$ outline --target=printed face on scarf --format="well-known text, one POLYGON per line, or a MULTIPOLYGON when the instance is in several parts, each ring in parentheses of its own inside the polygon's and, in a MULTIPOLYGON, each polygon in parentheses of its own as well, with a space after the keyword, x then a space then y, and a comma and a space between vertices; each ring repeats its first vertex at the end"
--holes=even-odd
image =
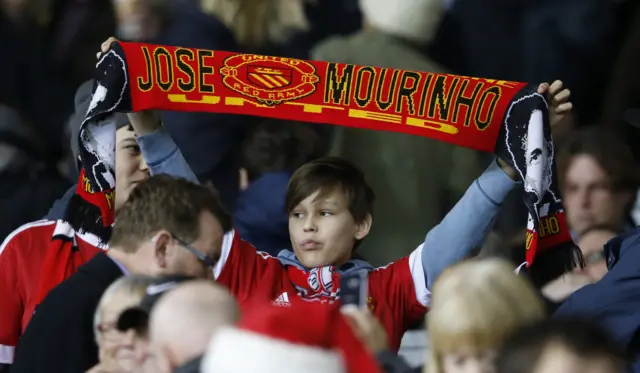
POLYGON ((360 223, 356 222, 349 209, 349 202, 347 196, 341 188, 336 187, 325 190, 319 190, 302 200, 289 214, 289 230, 292 246, 298 260, 307 268, 316 268, 330 265, 339 266, 345 263, 350 259, 356 240, 362 239, 368 234, 371 224, 371 216, 360 223))
POLYGON ((129 125, 116 130, 116 151, 115 180, 116 180, 115 207, 116 211, 127 199, 132 189, 140 182, 146 180, 149 176, 149 169, 142 155, 139 147, 135 139, 135 133, 129 125))
POLYGON ((551 184, 551 171, 549 165, 550 148, 544 137, 542 111, 536 110, 531 115, 527 129, 526 152, 526 178, 524 187, 526 191, 536 193, 540 199, 549 188, 551 184))

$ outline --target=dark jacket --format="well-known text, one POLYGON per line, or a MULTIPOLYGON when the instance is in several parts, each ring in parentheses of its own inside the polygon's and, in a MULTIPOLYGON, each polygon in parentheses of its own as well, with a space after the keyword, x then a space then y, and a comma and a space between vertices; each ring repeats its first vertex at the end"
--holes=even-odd
POLYGON ((600 322, 617 342, 626 347, 629 357, 636 363, 635 372, 640 372, 639 358, 640 354, 640 346, 638 346, 638 339, 640 331, 640 226, 632 231, 612 239, 605 245, 605 250, 609 272, 598 282, 584 287, 574 293, 559 307, 553 316, 564 317, 574 315, 591 318, 600 322))
POLYGON ((241 193, 238 199, 233 223, 243 239, 249 242, 259 250, 267 252, 275 257, 280 251, 291 247, 288 228, 288 216, 285 205, 285 196, 287 187, 291 174, 287 172, 280 173, 268 173, 263 175, 249 184, 248 188, 241 193))
MULTIPOLYGON (((234 211, 239 189, 238 180, 237 150, 247 131, 252 125, 258 122, 259 118, 233 115, 187 112, 168 111, 161 113, 164 125, 182 152, 188 164, 201 182, 211 181, 218 191, 225 206, 230 211, 234 211)), ((224 51, 239 51, 239 47, 230 31, 215 17, 204 14, 195 6, 185 2, 176 1, 162 33, 154 42, 159 44, 224 51)))
POLYGON ((16 349, 14 362, 11 368, 11 373, 76 373, 85 372, 98 363, 98 351, 93 330, 94 315, 101 296, 111 283, 123 275, 119 267, 105 253, 100 253, 84 265, 72 276, 50 292, 36 310, 16 349))

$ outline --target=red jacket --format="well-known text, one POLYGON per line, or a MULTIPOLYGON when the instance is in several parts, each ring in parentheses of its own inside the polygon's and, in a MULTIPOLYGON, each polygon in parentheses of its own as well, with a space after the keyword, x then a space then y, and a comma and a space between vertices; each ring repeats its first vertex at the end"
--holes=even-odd
MULTIPOLYGON (((262 301, 285 307, 294 307, 301 302, 309 302, 334 303, 338 298, 339 275, 331 266, 310 270, 317 273, 319 291, 310 296, 304 290, 307 277, 302 275, 299 269, 293 266, 285 266, 277 259, 257 250, 250 244, 240 239, 237 232, 226 233, 223 241, 221 258, 213 270, 218 283, 225 285, 237 299, 242 309, 255 301, 262 301)), ((369 308, 378 318, 386 330, 390 348, 397 352, 403 335, 410 325, 424 317, 430 294, 427 288, 421 261, 422 244, 409 256, 398 260, 384 267, 374 269, 369 275, 369 308)))
POLYGON ((51 247, 52 241, 59 240, 73 242, 74 250, 73 255, 78 255, 80 262, 84 263, 90 259, 99 252, 97 237, 88 234, 84 235, 77 234, 67 223, 60 221, 42 220, 25 224, 17 229, 8 236, 0 248, 0 297, 2 305, 0 309, 0 364, 11 364, 13 360, 13 353, 18 340, 26 328, 36 308, 39 295, 43 264, 46 256, 46 250, 51 247))

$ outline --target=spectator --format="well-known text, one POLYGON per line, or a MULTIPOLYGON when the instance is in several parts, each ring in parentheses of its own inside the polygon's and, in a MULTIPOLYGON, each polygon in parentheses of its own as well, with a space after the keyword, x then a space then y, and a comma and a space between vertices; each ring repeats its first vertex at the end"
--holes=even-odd
POLYGON ((60 373, 75 373, 89 369, 97 363, 97 348, 93 331, 93 315, 102 293, 113 281, 126 274, 147 274, 151 275, 176 274, 210 279, 212 268, 218 260, 224 233, 231 229, 231 220, 218 199, 211 190, 182 179, 176 179, 166 175, 156 175, 138 184, 117 214, 109 252, 98 254, 66 281, 49 293, 39 306, 16 351, 12 373, 26 373, 49 372, 52 366, 60 373))
MULTIPOLYGON (((483 171, 477 152, 435 140, 405 134, 336 127, 333 146, 336 150, 333 155, 340 155, 352 161, 362 168, 378 197, 376 205, 376 228, 361 248, 375 264, 386 264, 400 256, 408 255, 410 251, 422 238, 425 228, 434 227, 464 193, 467 187, 483 171), (396 219, 399 213, 404 219, 396 219)), ((431 42, 439 24, 443 10, 442 0, 360 0, 360 6, 364 17, 362 30, 349 36, 336 36, 317 45, 312 52, 312 57, 318 60, 438 73, 443 73, 448 71, 422 53, 422 48, 431 42)))
POLYGON ((583 232, 578 244, 582 251, 586 262, 586 266, 583 270, 577 269, 576 271, 587 276, 591 282, 596 282, 606 275, 607 271, 607 267, 604 250, 605 244, 617 235, 616 231, 611 227, 603 226, 593 226, 583 232))
POLYGON ((506 340, 497 358, 497 373, 624 373, 624 355, 618 345, 612 341, 609 335, 592 321, 585 321, 577 319, 556 319, 536 323, 522 327, 506 340))
POLYGON ((617 235, 616 231, 618 227, 610 227, 609 226, 593 226, 585 230, 577 243, 581 250, 585 258, 586 266, 582 269, 577 269, 557 279, 543 288, 542 292, 546 297, 555 302, 561 302, 567 297, 575 291, 588 284, 599 281, 607 272, 607 267, 604 250, 604 245, 611 239, 617 235))
POLYGON ((424 372, 435 373, 474 372, 481 373, 493 372, 496 350, 507 336, 522 325, 545 318, 545 306, 532 286, 524 277, 515 274, 512 265, 502 259, 482 259, 468 261, 449 268, 438 278, 433 288, 433 296, 429 313, 427 317, 427 327, 431 347, 424 372))
POLYGON ((319 137, 308 125, 304 124, 270 120, 266 120, 257 127, 243 143, 240 165, 240 187, 241 191, 234 216, 234 225, 240 235, 259 249, 275 256, 282 250, 291 248, 288 229, 288 217, 285 205, 286 188, 293 172, 304 164, 320 156, 321 151, 319 137))
POLYGON ((110 285, 101 297, 96 310, 94 320, 94 332, 98 348, 98 353, 101 369, 112 365, 127 372, 132 372, 136 364, 137 346, 134 342, 134 338, 121 331, 117 327, 119 317, 122 311, 136 304, 140 303, 147 289, 154 281, 153 277, 135 275, 120 278, 110 285))
MULTIPOLYGON (((45 219, 28 223, 14 230, 4 241, 0 248, 0 292, 3 296, 3 305, 0 309, 0 364, 12 363, 15 346, 30 320, 38 304, 51 289, 75 272, 78 267, 106 248, 95 235, 77 230, 76 223, 65 221, 65 212, 76 189, 76 184, 60 200, 55 202, 45 219)), ((174 142, 151 113, 142 112, 128 115, 117 114, 112 118, 116 123, 116 162, 115 211, 119 210, 133 188, 151 175, 165 173, 194 180, 195 178, 174 142)), ((76 113, 71 120, 74 124, 71 144, 76 162, 79 158, 78 135, 80 125, 89 106, 93 84, 90 80, 79 88, 75 99, 76 113)))
POLYGON ((201 359, 211 338, 215 336, 219 329, 232 326, 239 318, 238 306, 234 298, 223 288, 218 285, 202 281, 195 281, 179 286, 161 298, 154 307, 150 319, 150 344, 154 353, 159 373, 198 373, 200 369, 201 359))
POLYGON ((572 294, 559 308, 555 313, 554 317, 586 317, 596 320, 606 329, 616 342, 625 348, 626 354, 634 364, 634 372, 640 372, 640 311, 640 294, 638 280, 640 276, 640 227, 627 233, 616 237, 607 242, 604 248, 608 271, 600 281, 582 288, 572 294))
POLYGON ((613 131, 596 127, 583 130, 569 136, 558 156, 558 170, 569 226, 577 238, 592 225, 609 225, 615 227, 618 233, 630 229, 630 211, 634 204, 640 180, 633 154, 629 148, 613 131))

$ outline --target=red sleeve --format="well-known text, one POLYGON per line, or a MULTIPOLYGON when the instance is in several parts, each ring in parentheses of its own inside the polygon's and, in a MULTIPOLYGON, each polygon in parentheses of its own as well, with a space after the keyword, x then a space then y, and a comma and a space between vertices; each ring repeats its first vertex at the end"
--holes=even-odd
POLYGON ((0 248, 0 298, 2 299, 0 309, 0 364, 11 364, 13 360, 14 350, 20 336, 21 330, 21 320, 23 315, 24 309, 21 292, 21 285, 18 277, 17 268, 20 240, 29 232, 21 232, 24 234, 9 235, 0 248))
POLYGON ((252 294, 267 272, 270 262, 278 260, 265 253, 258 251, 249 243, 241 239, 237 231, 233 231, 226 234, 223 240, 221 258, 214 268, 214 276, 217 282, 224 284, 242 305, 252 294))
POLYGON ((430 297, 430 292, 427 288, 421 259, 422 245, 420 245, 411 255, 398 260, 384 267, 378 268, 371 272, 369 278, 371 290, 377 293, 378 297, 382 296, 386 298, 388 305, 392 308, 392 312, 396 320, 402 320, 402 324, 405 330, 412 324, 423 318, 428 309, 430 297))

